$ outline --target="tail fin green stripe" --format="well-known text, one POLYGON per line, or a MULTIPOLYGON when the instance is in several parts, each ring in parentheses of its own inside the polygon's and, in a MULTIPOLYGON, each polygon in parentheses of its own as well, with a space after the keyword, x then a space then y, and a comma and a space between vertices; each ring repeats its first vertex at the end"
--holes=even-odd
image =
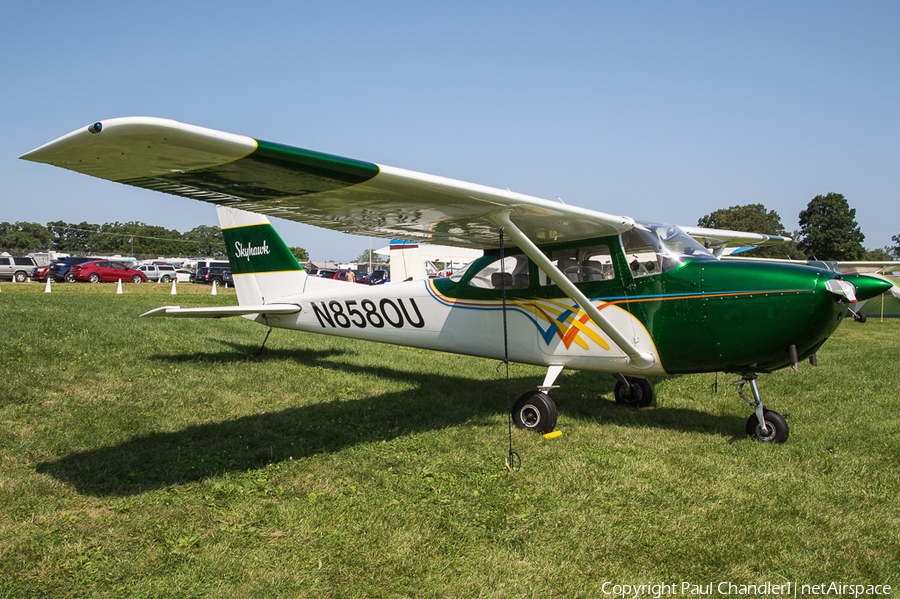
POLYGON ((303 268, 281 238, 275 231, 271 224, 266 223, 222 229, 223 235, 229 260, 233 274, 254 274, 276 272, 302 271, 303 268))

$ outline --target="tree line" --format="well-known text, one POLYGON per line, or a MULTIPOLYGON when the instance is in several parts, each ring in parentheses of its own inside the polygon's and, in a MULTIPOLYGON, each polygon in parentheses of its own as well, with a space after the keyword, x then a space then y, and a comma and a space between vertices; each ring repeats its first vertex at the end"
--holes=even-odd
POLYGON ((791 237, 792 241, 785 244, 763 247, 741 254, 748 257, 754 257, 844 261, 887 260, 900 260, 900 234, 891 237, 895 245, 866 251, 862 244, 865 238, 855 219, 856 212, 841 193, 829 193, 825 195, 818 195, 809 202, 806 208, 799 213, 799 231, 788 232, 782 224, 780 216, 773 210, 767 211, 763 204, 751 204, 718 210, 699 219, 697 226, 791 237))
POLYGON ((201 225, 185 233, 139 222, 93 224, 88 222, 74 223, 55 221, 44 225, 32 222, 0 223, 0 247, 11 253, 20 253, 52 251, 77 255, 113 255, 192 256, 218 258, 225 256, 225 246, 220 227, 201 225))
MULTIPOLYGON (((54 221, 44 225, 32 222, 0 223, 0 249, 16 254, 51 251, 73 255, 126 255, 138 257, 179 256, 189 256, 209 258, 226 258, 225 245, 221 230, 218 226, 200 225, 184 233, 139 222, 94 224, 85 222, 77 223, 54 221)), ((308 252, 302 248, 289 248, 300 261, 308 261, 308 252)))
MULTIPOLYGON (((697 226, 791 237, 793 241, 786 244, 763 247, 744 254, 749 257, 832 260, 848 261, 859 260, 900 260, 900 233, 892 237, 894 245, 867 251, 862 244, 865 238, 855 219, 856 212, 841 193, 817 195, 799 214, 799 230, 788 233, 775 210, 767 210, 763 204, 751 204, 721 209, 701 217, 697 226)), ((77 255, 130 255, 138 257, 173 256, 188 256, 223 258, 227 255, 220 227, 201 225, 185 233, 139 222, 93 224, 85 222, 76 224, 55 221, 44 225, 32 222, 0 223, 0 249, 13 253, 53 251, 77 255)), ((307 261, 310 257, 304 248, 289 248, 300 261, 307 261)), ((367 250, 356 261, 368 261, 367 250)), ((373 261, 382 261, 380 257, 373 255, 373 261)))

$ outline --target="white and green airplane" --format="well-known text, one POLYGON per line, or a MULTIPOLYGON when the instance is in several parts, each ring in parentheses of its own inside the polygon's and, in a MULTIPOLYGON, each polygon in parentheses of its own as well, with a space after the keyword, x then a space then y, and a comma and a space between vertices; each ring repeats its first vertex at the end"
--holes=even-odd
MULTIPOLYGON (((545 366, 548 374, 537 388, 521 394, 511 408, 517 426, 546 434, 555 428, 558 410, 548 394, 564 368, 609 372, 617 378, 615 400, 640 408, 653 402, 653 389, 647 377, 700 372, 732 372, 740 375, 738 393, 755 410, 747 421, 746 434, 766 442, 785 442, 789 432, 784 418, 763 406, 756 382, 758 373, 771 372, 814 356, 846 314, 848 304, 881 294, 890 284, 875 278, 798 265, 721 261, 703 245, 676 226, 647 223, 504 190, 291 147, 157 118, 134 117, 106 120, 86 126, 23 155, 23 159, 54 165, 104 179, 215 203, 237 289, 238 306, 201 308, 162 307, 143 316, 219 318, 239 315, 269 327, 315 332, 545 366), (448 278, 402 282, 369 287, 308 276, 268 221, 268 215, 354 234, 484 250, 484 255, 448 278), (753 398, 741 393, 749 382, 753 398)), ((757 234, 692 228, 690 233, 714 246, 775 243, 785 240, 757 234)))

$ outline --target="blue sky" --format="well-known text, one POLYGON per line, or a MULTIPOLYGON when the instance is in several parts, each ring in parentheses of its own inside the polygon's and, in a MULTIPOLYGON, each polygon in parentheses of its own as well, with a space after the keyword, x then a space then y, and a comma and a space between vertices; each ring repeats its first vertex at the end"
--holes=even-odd
MULTIPOLYGON (((611 213, 692 226, 702 215, 734 205, 761 203, 778 212, 787 230, 798 229, 797 215, 817 193, 842 192, 856 210, 867 248, 884 247, 900 232, 900 2, 482 2, 156 2, 6 3, 0 11, 0 112, 6 116, 0 140, 0 221, 143 222, 184 231, 201 224, 217 224, 213 205, 119 185, 16 159, 23 153, 90 122, 120 116, 158 116, 286 144, 484 184, 611 213)), ((368 247, 368 240, 274 219, 273 223, 289 244, 308 248, 313 259, 351 260, 368 247)))

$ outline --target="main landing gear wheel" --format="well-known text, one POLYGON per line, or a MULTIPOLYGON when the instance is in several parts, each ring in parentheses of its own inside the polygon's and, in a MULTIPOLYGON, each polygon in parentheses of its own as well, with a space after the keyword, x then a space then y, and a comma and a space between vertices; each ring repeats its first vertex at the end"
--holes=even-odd
POLYGON ((765 432, 760 425, 759 420, 756 414, 751 415, 746 424, 746 432, 748 436, 758 441, 770 443, 783 443, 787 440, 789 432, 788 426, 784 418, 778 413, 764 408, 764 414, 763 419, 766 426, 765 432))
POLYGON ((558 414, 554 402, 544 393, 539 390, 530 390, 519 396, 514 403, 512 409, 513 422, 519 428, 543 434, 553 431, 556 425, 558 414))
POLYGON ((763 405, 756 381, 758 375, 751 373, 742 375, 742 380, 736 381, 731 385, 738 386, 738 395, 754 409, 754 413, 747 421, 745 429, 748 436, 755 440, 770 443, 785 443, 789 434, 788 426, 783 416, 776 412, 766 409, 763 405), (743 388, 746 383, 750 384, 753 401, 743 394, 743 388))
POLYGON ((654 391, 652 385, 647 379, 630 377, 620 376, 614 390, 615 400, 619 404, 631 407, 640 408, 648 407, 652 404, 654 397, 654 391))

